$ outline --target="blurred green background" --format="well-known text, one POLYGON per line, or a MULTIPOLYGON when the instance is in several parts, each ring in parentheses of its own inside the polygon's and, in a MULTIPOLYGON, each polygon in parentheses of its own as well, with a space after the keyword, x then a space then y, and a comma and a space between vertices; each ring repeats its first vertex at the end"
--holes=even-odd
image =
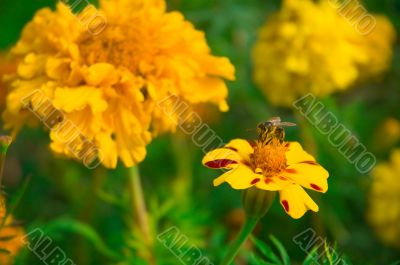
MULTIPOLYGON (((40 129, 25 129, 10 147, 5 172, 4 186, 10 200, 17 198, 23 184, 28 184, 14 213, 17 219, 23 221, 27 232, 40 226, 54 241, 55 245, 60 246, 76 264, 146 264, 135 254, 141 243, 140 237, 126 232, 129 204, 128 188, 125 183, 125 172, 122 166, 114 170, 97 169, 93 172, 73 161, 55 157, 48 148, 48 135, 40 129)), ((172 226, 176 226, 216 265, 227 248, 227 239, 236 233, 243 219, 240 201, 240 192, 223 185, 217 188, 212 187, 212 180, 220 173, 205 168, 201 165, 202 151, 193 144, 189 137, 178 133, 157 138, 148 146, 148 155, 144 162, 139 166, 155 235, 172 226)), ((370 176, 360 174, 315 128, 305 121, 301 122, 300 126, 287 129, 287 139, 306 141, 302 132, 307 131, 312 136, 318 155, 318 161, 330 172, 329 191, 322 196, 311 194, 320 206, 320 213, 308 213, 299 220, 293 220, 286 215, 277 201, 256 230, 255 236, 271 245, 268 235, 272 234, 282 242, 294 264, 299 264, 307 256, 292 240, 294 236, 311 227, 332 245, 337 244, 337 251, 346 256, 354 264, 390 264, 400 259, 400 251, 382 244, 377 238, 365 218, 367 207, 370 176)), ((271 13, 279 9, 280 1, 276 0, 172 0, 168 2, 168 9, 181 11, 197 28, 205 31, 208 42, 214 54, 229 57, 237 70, 236 81, 229 83, 230 90, 229 99, 230 111, 222 114, 212 108, 205 110, 205 120, 225 142, 233 138, 255 138, 255 125, 274 116, 281 116, 283 120, 299 122, 290 110, 272 107, 252 82, 252 68, 250 52, 256 38, 257 30, 271 13)), ((377 156, 378 160, 386 160, 391 150, 375 148, 376 136, 385 117, 400 118, 400 69, 399 44, 396 40, 392 67, 381 82, 364 84, 353 89, 324 99, 324 103, 348 129, 377 156)), ((41 0, 0 0, 0 49, 5 50, 16 42, 23 27, 40 7, 54 6, 56 2, 41 0)), ((399 32, 400 22, 400 0, 369 0, 363 2, 370 12, 386 14, 399 32)), ((160 264, 181 264, 174 256, 155 240, 156 246, 155 254, 160 264)), ((18 257, 17 264, 40 265, 42 261, 25 249, 18 257)), ((244 257, 260 250, 249 245, 244 257)), ((249 264, 239 260, 237 264, 249 264)))

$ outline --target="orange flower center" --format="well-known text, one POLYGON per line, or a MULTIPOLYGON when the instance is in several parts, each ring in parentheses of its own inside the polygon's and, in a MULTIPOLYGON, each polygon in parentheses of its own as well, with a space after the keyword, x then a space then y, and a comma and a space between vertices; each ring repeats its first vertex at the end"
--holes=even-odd
POLYGON ((273 177, 286 168, 286 159, 285 155, 287 148, 284 143, 280 143, 278 139, 275 139, 267 145, 262 145, 261 143, 257 143, 257 145, 254 149, 254 153, 251 160, 253 170, 257 173, 262 173, 266 177, 273 177))
POLYGON ((157 55, 158 51, 156 44, 155 36, 147 33, 144 29, 140 27, 140 22, 135 25, 129 23, 129 27, 125 25, 108 25, 101 34, 92 36, 94 35, 87 33, 82 35, 78 42, 81 56, 86 64, 91 65, 97 63, 104 62, 112 64, 116 66, 120 66, 128 68, 132 72, 138 74, 144 74, 150 70, 149 61, 157 55))

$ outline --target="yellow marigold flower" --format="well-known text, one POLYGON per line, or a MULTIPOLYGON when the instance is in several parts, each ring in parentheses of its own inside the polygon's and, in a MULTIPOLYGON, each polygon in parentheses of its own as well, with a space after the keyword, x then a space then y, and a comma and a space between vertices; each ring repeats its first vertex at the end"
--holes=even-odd
POLYGON ((18 131, 21 126, 32 120, 38 119, 27 108, 39 113, 50 129, 51 149, 57 153, 73 157, 81 157, 86 150, 85 145, 90 142, 100 149, 104 155, 103 163, 106 167, 115 168, 119 157, 127 167, 142 161, 146 154, 146 146, 154 135, 167 131, 173 131, 178 123, 156 106, 158 102, 170 95, 176 95, 191 106, 202 103, 213 103, 218 105, 222 111, 227 110, 227 88, 222 78, 234 79, 234 68, 227 58, 213 56, 206 42, 204 33, 199 31, 178 12, 167 12, 165 0, 100 0, 100 7, 97 11, 93 6, 88 6, 76 17, 64 3, 58 3, 55 11, 48 8, 39 10, 23 31, 21 38, 12 50, 13 55, 21 60, 16 73, 7 79, 12 89, 7 97, 7 109, 3 115, 7 127, 18 131), (93 34, 87 19, 97 14, 105 17, 106 26, 99 34, 93 34), (48 110, 41 105, 45 101, 47 97, 53 108, 63 113, 51 116, 48 110), (68 141, 66 136, 70 134, 71 126, 62 126, 67 122, 76 126, 77 136, 68 141), (42 93, 33 93, 39 88, 42 93))
POLYGON ((400 149, 395 149, 391 154, 390 162, 379 163, 372 171, 372 183, 369 198, 369 208, 367 214, 368 220, 375 230, 378 237, 385 243, 394 247, 400 248, 400 196, 399 198, 400 190, 400 149))
POLYGON ((378 75, 388 68, 391 62, 392 52, 392 47, 395 37, 395 30, 389 20, 383 16, 373 15, 377 25, 369 32, 360 32, 360 26, 353 21, 360 18, 355 16, 350 2, 323 0, 314 1, 310 0, 285 0, 281 10, 269 18, 259 31, 258 38, 252 52, 254 67, 254 81, 273 105, 289 106, 299 97, 311 92, 320 98, 336 91, 345 90, 358 81, 378 75), (349 6, 342 6, 337 3, 341 3, 349 6))
POLYGON ((214 187, 226 182, 233 188, 243 190, 255 187, 258 189, 270 191, 279 191, 281 205, 290 216, 296 219, 302 217, 307 210, 318 211, 319 207, 304 190, 302 187, 325 193, 328 188, 327 179, 329 175, 327 171, 320 165, 316 161, 313 156, 304 151, 298 142, 284 142, 282 137, 274 137, 267 141, 259 139, 254 143, 241 139, 236 139, 232 140, 222 148, 216 149, 206 154, 202 161, 203 165, 215 169, 221 168, 229 170, 214 180, 214 187))
POLYGON ((9 216, 5 222, 4 220, 6 214, 6 210, 5 206, 4 197, 0 196, 0 249, 4 251, 0 251, 0 264, 5 265, 10 265, 14 264, 14 259, 17 254, 24 244, 25 233, 22 227, 15 225, 12 216, 9 216), (3 226, 1 224, 4 222, 3 226))

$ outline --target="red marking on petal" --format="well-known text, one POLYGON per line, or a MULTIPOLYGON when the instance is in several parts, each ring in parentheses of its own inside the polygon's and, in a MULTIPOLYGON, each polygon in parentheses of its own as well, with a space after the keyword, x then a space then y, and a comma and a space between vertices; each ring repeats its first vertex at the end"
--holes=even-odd
POLYGON ((225 159, 219 159, 215 160, 209 161, 205 163, 206 166, 212 168, 220 168, 225 167, 231 164, 237 164, 238 162, 233 160, 225 159))
POLYGON ((279 180, 280 179, 284 181, 287 181, 289 179, 285 178, 287 177, 279 176, 279 180))
POLYGON ((299 163, 303 163, 313 165, 318 165, 318 163, 314 161, 303 161, 299 163))
POLYGON ((251 185, 253 185, 260 181, 260 178, 256 178, 251 181, 251 185))
POLYGON ((322 191, 322 188, 315 184, 311 183, 310 186, 312 188, 315 190, 320 191, 322 191))
POLYGON ((297 173, 297 170, 290 168, 288 168, 284 170, 288 173, 294 174, 297 173))
POLYGON ((265 178, 264 182, 267 184, 275 182, 270 178, 265 178))
POLYGON ((282 200, 281 202, 286 212, 289 212, 289 205, 287 200, 282 200))
POLYGON ((223 148, 231 150, 237 152, 238 152, 238 149, 237 149, 233 147, 227 146, 223 148))
POLYGON ((289 141, 288 143, 285 144, 284 147, 289 147, 290 145, 289 141))

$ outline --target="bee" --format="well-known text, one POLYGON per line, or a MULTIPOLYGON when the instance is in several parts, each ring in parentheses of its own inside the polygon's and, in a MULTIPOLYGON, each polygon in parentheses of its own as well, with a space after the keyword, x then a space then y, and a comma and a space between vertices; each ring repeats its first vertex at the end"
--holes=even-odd
POLYGON ((258 124, 257 129, 258 137, 258 141, 264 145, 266 145, 270 143, 274 138, 280 140, 278 141, 283 142, 285 136, 285 132, 283 126, 296 126, 296 124, 295 123, 287 122, 282 122, 280 117, 274 117, 263 123, 258 124))

